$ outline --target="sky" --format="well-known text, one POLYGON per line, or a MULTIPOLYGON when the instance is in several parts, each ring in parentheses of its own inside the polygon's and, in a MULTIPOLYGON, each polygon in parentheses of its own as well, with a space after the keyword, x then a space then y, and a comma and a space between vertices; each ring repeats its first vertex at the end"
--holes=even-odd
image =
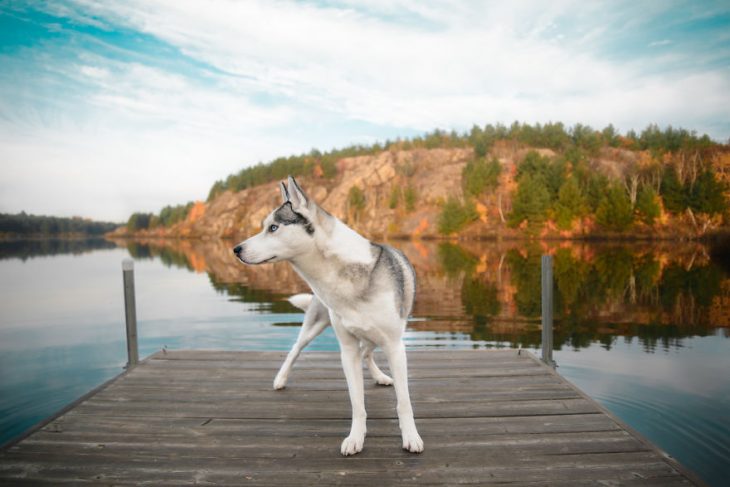
POLYGON ((413 0, 327 1, 74 0, 39 2, 3 0, 0 4, 0 212, 74 216, 121 222, 137 211, 157 212, 166 205, 205 199, 213 182, 245 167, 292 154, 418 135, 436 128, 466 132, 473 124, 560 121, 569 126, 580 122, 600 129, 611 123, 621 131, 644 129, 649 123, 682 127, 727 143, 730 134, 730 5, 725 1, 497 1, 433 2, 413 0))

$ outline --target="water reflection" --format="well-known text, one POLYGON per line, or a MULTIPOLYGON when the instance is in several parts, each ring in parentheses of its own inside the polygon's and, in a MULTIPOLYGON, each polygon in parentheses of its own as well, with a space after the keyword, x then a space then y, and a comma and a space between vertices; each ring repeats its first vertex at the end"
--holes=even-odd
POLYGON ((114 243, 103 239, 37 239, 33 240, 0 240, 0 260, 5 259, 18 259, 25 261, 31 258, 66 254, 78 255, 96 250, 109 249, 116 247, 114 243))
MULTIPOLYGON (((681 347, 683 339, 694 336, 709 336, 722 327, 725 334, 730 324, 730 280, 726 271, 715 263, 710 249, 698 243, 676 244, 609 244, 565 242, 492 242, 486 243, 414 242, 393 242, 409 256, 418 274, 419 290, 410 329, 418 331, 465 333, 471 341, 501 343, 514 347, 539 347, 541 302, 540 255, 547 253, 554 255, 555 348, 581 349, 597 343, 609 350, 620 340, 629 343, 637 341, 646 352, 681 347)), ((230 256, 231 241, 174 241, 152 240, 144 242, 119 242, 136 258, 158 258, 166 265, 207 273, 212 287, 238 301, 257 304, 261 311, 279 313, 297 312, 283 299, 290 294, 307 291, 307 287, 286 262, 257 268, 240 265, 230 256)))
MULTIPOLYGON (((565 242, 531 243, 517 242, 465 243, 392 241, 410 257, 419 277, 419 293, 406 338, 408 348, 522 347, 537 349, 540 345, 540 255, 547 253, 554 255, 555 343, 559 372, 714 485, 724 485, 730 473, 730 433, 725 418, 730 407, 730 325, 730 267, 726 250, 695 244, 608 244, 565 242)), ((140 356, 146 356, 165 347, 173 349, 287 350, 295 340, 302 314, 284 300, 288 295, 308 290, 287 263, 256 267, 243 266, 232 257, 233 242, 178 240, 80 244, 76 242, 31 243, 30 247, 0 246, 0 433, 0 444, 119 372, 125 361, 121 260, 131 254, 136 260, 140 356), (40 255, 55 255, 52 259, 31 259, 40 255)), ((330 328, 307 349, 337 351, 337 341, 330 328)))

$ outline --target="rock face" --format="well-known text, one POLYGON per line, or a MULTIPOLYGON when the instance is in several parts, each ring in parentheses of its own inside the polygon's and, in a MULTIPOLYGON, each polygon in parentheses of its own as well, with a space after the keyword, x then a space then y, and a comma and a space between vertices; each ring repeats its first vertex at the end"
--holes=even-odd
MULTIPOLYGON (((343 158, 337 162, 337 175, 333 178, 323 178, 320 170, 297 178, 307 194, 328 211, 367 237, 378 240, 390 238, 439 238, 438 223, 443 203, 450 197, 463 198, 462 172, 466 164, 475 158, 471 148, 441 149, 391 150, 372 155, 343 158), (358 188, 362 197, 352 198, 353 188, 358 188)), ((266 215, 281 203, 277 180, 235 193, 226 191, 209 203, 197 202, 185 220, 171 227, 139 231, 131 236, 123 226, 112 233, 111 237, 137 237, 209 239, 216 238, 240 240, 258 232, 266 215)), ((482 194, 473 201, 478 218, 459 231, 458 237, 466 239, 539 237, 548 238, 614 237, 618 235, 602 234, 591 216, 575 221, 571 231, 558 230, 550 220, 545 224, 538 235, 527 235, 524 228, 509 228, 504 221, 511 210, 511 196, 518 186, 515 180, 517 165, 531 149, 552 158, 556 153, 548 149, 532 149, 505 141, 497 141, 490 153, 502 166, 497 189, 482 194)), ((637 222, 631 229, 631 236, 641 238, 691 238, 702 234, 708 228, 717 227, 720 223, 694 214, 672 216, 663 212, 655 225, 650 227, 637 222)), ((592 162, 593 169, 613 179, 624 180, 624 171, 641 155, 624 149, 604 148, 592 162)))
MULTIPOLYGON (((338 163, 338 175, 332 179, 313 176, 302 176, 297 179, 309 196, 330 212, 363 234, 374 238, 397 237, 434 237, 438 235, 436 225, 441 203, 450 195, 462 196, 461 175, 463 168, 473 157, 472 149, 418 149, 409 151, 388 151, 372 156, 362 156, 342 159, 338 163), (365 196, 364 206, 356 208, 350 204, 350 191, 354 187, 361 189, 365 196), (412 206, 407 207, 406 191, 412 196, 412 206)), ((171 227, 139 232, 137 236, 153 237, 212 238, 241 239, 260 231, 262 219, 281 202, 278 182, 272 182, 235 193, 227 191, 209 203, 197 203, 185 221, 171 227)), ((119 229, 114 236, 125 236, 125 229, 119 229)))

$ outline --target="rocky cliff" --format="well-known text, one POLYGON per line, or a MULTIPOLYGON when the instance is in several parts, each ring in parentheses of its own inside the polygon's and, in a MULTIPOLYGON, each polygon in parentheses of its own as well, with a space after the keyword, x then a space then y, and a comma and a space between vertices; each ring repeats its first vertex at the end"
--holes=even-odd
MULTIPOLYGON (((305 191, 324 208, 363 234, 374 239, 401 238, 441 238, 438 228, 438 220, 444 202, 450 197, 463 198, 462 172, 467 163, 475 158, 471 148, 388 150, 375 155, 342 158, 337 163, 337 174, 333 179, 314 174, 297 178, 305 191), (352 188, 359 188, 363 197, 355 201, 351 194, 352 188)), ((277 180, 269 183, 236 192, 226 191, 208 203, 197 202, 185 220, 172 226, 140 231, 130 235, 125 228, 118 228, 112 237, 217 238, 238 240, 258 232, 263 218, 281 202, 277 180)), ((483 193, 475 200, 476 218, 458 233, 458 237, 466 239, 523 237, 525 233, 523 228, 508 228, 505 218, 511 209, 511 198, 516 187, 515 178, 517 165, 531 149, 506 141, 495 144, 489 154, 499 161, 502 169, 497 188, 483 193)), ((693 214, 673 218, 663 212, 661 216, 651 228, 635 223, 630 235, 651 238, 661 237, 696 236, 698 225, 693 214)), ((628 150, 605 148, 591 161, 592 169, 612 179, 622 180, 624 169, 635 163, 640 154, 628 150)), ((587 217, 575 222, 570 231, 559 231, 549 220, 541 229, 539 237, 574 238, 598 235, 593 220, 587 217)), ((548 149, 536 149, 542 156, 555 156, 554 152, 548 149)))

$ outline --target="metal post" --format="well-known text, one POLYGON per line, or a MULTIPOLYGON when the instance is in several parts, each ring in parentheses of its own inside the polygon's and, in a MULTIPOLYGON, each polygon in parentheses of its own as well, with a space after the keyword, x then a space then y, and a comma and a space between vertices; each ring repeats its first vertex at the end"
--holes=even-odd
POLYGON ((137 330, 136 309, 134 279, 134 263, 132 259, 124 259, 122 263, 125 301, 126 335, 128 358, 127 369, 135 366, 138 362, 138 345, 137 330))
POLYGON ((549 365, 555 366, 553 359, 553 285, 552 256, 548 255, 543 255, 541 261, 541 275, 542 279, 541 283, 542 293, 542 360, 549 365))

